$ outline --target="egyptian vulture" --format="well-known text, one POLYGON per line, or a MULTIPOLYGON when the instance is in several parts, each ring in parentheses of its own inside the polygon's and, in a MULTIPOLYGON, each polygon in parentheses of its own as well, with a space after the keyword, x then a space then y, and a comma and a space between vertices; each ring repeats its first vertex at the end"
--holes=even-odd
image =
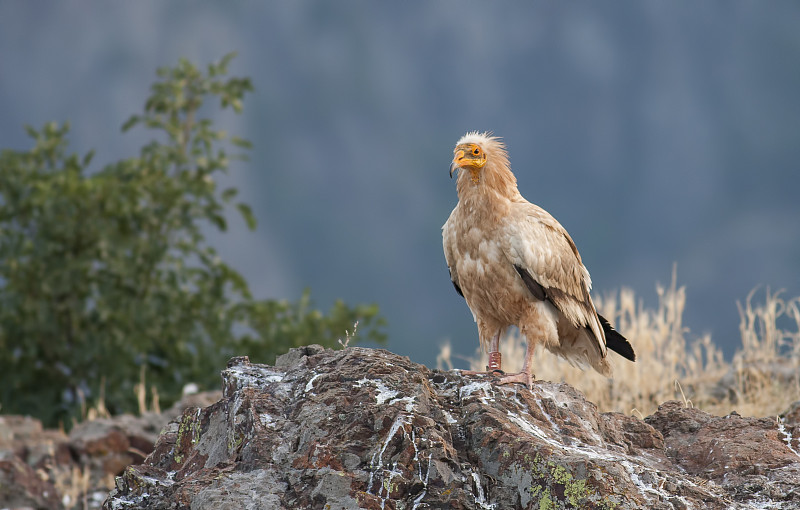
POLYGON ((611 368, 606 358, 608 348, 635 362, 635 354, 629 342, 598 314, 590 296, 591 280, 572 239, 559 222, 544 210, 523 198, 518 189, 503 141, 487 133, 469 132, 457 142, 450 170, 451 178, 458 169, 457 186, 458 202, 442 229, 444 254, 454 288, 466 301, 476 320, 481 347, 489 352, 487 372, 501 375, 499 384, 522 383, 531 388, 533 378, 531 362, 537 344, 579 366, 588 365, 607 377, 611 377, 611 368), (509 326, 517 326, 528 344, 522 372, 507 375, 502 372, 499 342, 501 336, 509 326))

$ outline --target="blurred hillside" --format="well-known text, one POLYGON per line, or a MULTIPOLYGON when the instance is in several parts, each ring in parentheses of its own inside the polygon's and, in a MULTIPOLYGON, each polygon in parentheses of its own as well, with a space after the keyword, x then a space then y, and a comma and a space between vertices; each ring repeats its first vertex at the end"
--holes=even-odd
POLYGON ((23 124, 70 120, 72 145, 78 153, 96 147, 99 165, 133 154, 144 140, 117 136, 122 122, 142 105, 155 68, 183 56, 202 64, 237 50, 232 73, 251 77, 256 88, 244 118, 220 117, 218 123, 254 142, 250 163, 237 164, 230 178, 259 218, 259 229, 251 234, 241 220, 230 218, 231 233, 217 242, 221 256, 244 274, 256 296, 297 298, 309 286, 323 309, 338 296, 349 302, 378 302, 389 323, 389 349, 432 366, 440 342, 450 339, 456 352, 471 353, 478 341, 470 313, 450 285, 441 250, 440 229, 456 200, 454 185, 446 176, 454 141, 468 129, 492 130, 506 140, 523 195, 553 213, 572 234, 593 277, 595 292, 601 295, 626 285, 655 304, 654 280, 667 281, 674 261, 688 292, 684 324, 698 335, 708 330, 729 356, 739 343, 737 306, 757 284, 786 289, 790 296, 800 295, 800 206, 798 202, 800 147, 800 5, 793 3, 704 2, 686 3, 633 2, 570 4, 547 2, 502 9, 495 4, 425 3, 310 2, 213 4, 144 2, 116 4, 89 1, 49 5, 0 3, 0 137, 3 147, 24 148, 23 124))

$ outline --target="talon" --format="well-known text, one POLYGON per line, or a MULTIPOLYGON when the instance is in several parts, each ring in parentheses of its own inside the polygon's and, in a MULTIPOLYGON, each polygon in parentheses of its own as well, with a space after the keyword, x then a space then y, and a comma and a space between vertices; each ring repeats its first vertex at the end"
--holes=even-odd
POLYGON ((487 372, 491 373, 492 375, 499 376, 505 376, 506 374, 504 371, 498 368, 491 371, 489 366, 487 366, 487 372))
POLYGON ((525 385, 529 390, 532 390, 532 384, 535 376, 526 372, 519 372, 521 373, 511 374, 503 377, 499 380, 497 384, 502 385, 518 383, 525 385))

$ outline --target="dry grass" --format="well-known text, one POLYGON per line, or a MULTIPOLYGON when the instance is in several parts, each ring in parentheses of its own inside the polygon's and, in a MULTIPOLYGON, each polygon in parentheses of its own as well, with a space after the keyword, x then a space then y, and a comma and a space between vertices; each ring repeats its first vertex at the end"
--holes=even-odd
MULTIPOLYGON (((50 471, 49 478, 52 482, 62 497, 62 504, 66 510, 83 510, 97 507, 96 503, 89 503, 90 495, 111 491, 115 484, 114 475, 106 474, 99 479, 93 477, 90 467, 86 465, 72 465, 70 466, 54 466, 50 471)), ((140 415, 147 413, 161 414, 159 394, 155 386, 150 387, 150 405, 147 404, 146 372, 144 365, 141 370, 139 383, 134 385, 134 392, 136 396, 140 415)), ((105 379, 101 383, 99 395, 94 405, 89 405, 82 392, 78 390, 81 407, 80 423, 103 418, 110 418, 111 414, 105 406, 105 379)), ((79 421, 73 419, 73 427, 77 425, 79 421)), ((47 473, 42 473, 42 478, 48 478, 47 473)), ((134 452, 140 455, 145 456, 140 452, 134 452)))
POLYGON ((85 510, 98 507, 97 502, 90 502, 90 494, 109 492, 115 485, 114 476, 109 474, 99 481, 91 479, 91 470, 86 466, 74 466, 69 467, 63 466, 56 467, 50 474, 50 480, 61 495, 61 502, 65 510, 85 510))
MULTIPOLYGON (((777 293, 766 291, 763 304, 754 304, 752 291, 743 305, 739 304, 742 345, 729 364, 709 335, 692 338, 682 321, 685 304, 685 286, 678 287, 674 269, 670 286, 657 285, 658 305, 655 309, 645 308, 629 288, 595 299, 598 311, 631 341, 637 354, 637 363, 632 363, 618 356, 609 356, 616 377, 610 380, 591 370, 584 371, 549 353, 538 353, 534 360, 534 373, 538 379, 567 382, 580 390, 603 411, 616 411, 641 415, 651 415, 660 403, 675 399, 718 415, 724 415, 734 410, 745 416, 773 416, 787 408, 789 404, 800 399, 800 297, 785 300, 777 293)), ((518 371, 524 358, 525 340, 513 330, 501 343, 505 371, 518 371)), ((472 358, 466 358, 472 370, 485 370, 487 355, 477 351, 472 358)), ((441 369, 452 366, 450 345, 445 345, 437 361, 441 369)))
POLYGON ((764 304, 753 306, 752 301, 755 291, 751 292, 744 305, 739 302, 740 322, 739 327, 742 339, 742 347, 734 357, 732 365, 733 381, 727 381, 729 394, 726 399, 737 403, 740 414, 774 415, 785 409, 789 403, 800 400, 800 297, 785 300, 780 297, 781 292, 772 293, 766 288, 764 304), (792 329, 782 329, 788 326, 792 329))
POLYGON ((160 397, 156 386, 151 386, 151 407, 148 409, 147 402, 146 375, 146 367, 143 365, 140 370, 140 382, 134 385, 134 393, 136 394, 139 413, 141 415, 150 412, 157 414, 161 414, 160 401, 160 397))
POLYGON ((77 391, 80 404, 80 421, 73 418, 73 427, 80 422, 88 421, 92 421, 99 418, 106 418, 110 417, 110 413, 105 405, 105 379, 104 376, 101 380, 99 395, 96 402, 92 407, 88 405, 84 392, 79 387, 77 391))
MULTIPOLYGON (((91 421, 101 418, 110 418, 111 414, 108 410, 105 404, 105 378, 102 378, 98 397, 94 405, 89 405, 83 391, 79 388, 77 391, 80 404, 80 420, 73 419, 72 425, 73 427, 82 422, 91 421)), ((161 414, 160 401, 160 396, 156 386, 152 385, 150 389, 150 405, 148 408, 147 401, 146 367, 142 366, 140 372, 140 378, 139 383, 135 384, 133 389, 137 399, 138 408, 140 416, 150 412, 157 414, 161 414)))
POLYGON ((344 342, 340 339, 338 339, 338 343, 341 345, 342 349, 348 348, 350 341, 356 336, 358 327, 359 321, 355 321, 352 333, 345 329, 346 338, 344 342))

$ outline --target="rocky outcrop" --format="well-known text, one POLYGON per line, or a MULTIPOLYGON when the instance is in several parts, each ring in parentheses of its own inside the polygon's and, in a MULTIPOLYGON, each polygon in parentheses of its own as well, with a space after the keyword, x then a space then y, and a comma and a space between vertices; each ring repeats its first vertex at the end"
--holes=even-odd
POLYGON ((242 508, 381 509, 644 508, 659 509, 800 508, 800 413, 795 407, 779 418, 716 417, 671 401, 645 420, 616 413, 598 413, 595 406, 569 385, 537 381, 532 390, 517 386, 493 386, 491 378, 431 370, 387 351, 356 348, 334 351, 312 346, 291 351, 272 366, 251 364, 246 358, 234 358, 223 373, 223 398, 207 408, 191 408, 167 426, 144 463, 127 468, 103 506, 108 509, 148 508, 193 509, 242 508))
POLYGON ((0 416, 0 508, 29 508, 44 509, 99 508, 113 486, 115 476, 120 475, 127 466, 141 462, 151 453, 163 427, 173 419, 181 415, 186 406, 210 405, 221 397, 220 391, 187 396, 164 413, 146 413, 140 416, 124 415, 87 421, 77 424, 67 435, 64 431, 43 429, 41 422, 34 418, 18 416, 0 416))
POLYGON ((646 418, 645 422, 653 426, 664 438, 667 456, 687 474, 712 482, 723 489, 728 496, 735 501, 750 501, 760 508, 768 504, 781 504, 780 508, 800 508, 800 420, 796 413, 787 412, 781 417, 759 419, 739 416, 736 412, 724 417, 713 416, 696 409, 687 409, 679 403, 673 401, 662 405, 656 414, 646 418))

